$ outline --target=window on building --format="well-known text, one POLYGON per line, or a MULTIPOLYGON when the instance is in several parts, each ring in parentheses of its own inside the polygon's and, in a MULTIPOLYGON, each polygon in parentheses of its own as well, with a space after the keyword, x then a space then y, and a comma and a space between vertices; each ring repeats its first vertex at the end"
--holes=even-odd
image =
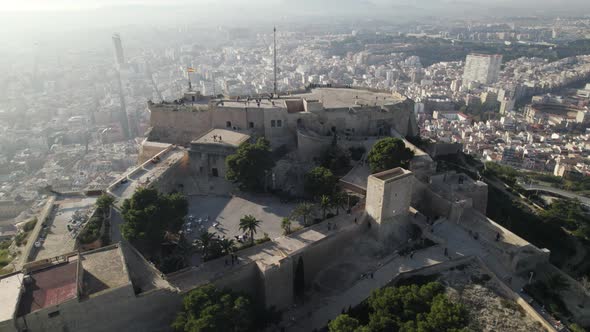
POLYGON ((232 126, 231 122, 230 121, 226 121, 226 128, 231 128, 232 126))
POLYGON ((49 312, 48 315, 49 318, 53 318, 58 316, 60 315, 60 311, 59 310, 57 311, 49 312))
POLYGON ((271 127, 276 127, 276 121, 275 120, 271 120, 271 127))
POLYGON ((277 127, 282 127, 282 120, 277 120, 277 127))
POLYGON ((249 128, 254 128, 254 122, 249 122, 249 128))

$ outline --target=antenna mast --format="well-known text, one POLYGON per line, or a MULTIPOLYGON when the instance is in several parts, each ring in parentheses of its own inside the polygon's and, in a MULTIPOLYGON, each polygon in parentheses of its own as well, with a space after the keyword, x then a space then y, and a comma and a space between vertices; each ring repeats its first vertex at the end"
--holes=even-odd
POLYGON ((273 46, 274 50, 273 54, 274 58, 274 64, 273 68, 274 72, 274 87, 273 91, 275 96, 277 96, 277 58, 276 39, 276 25, 273 30, 273 46))

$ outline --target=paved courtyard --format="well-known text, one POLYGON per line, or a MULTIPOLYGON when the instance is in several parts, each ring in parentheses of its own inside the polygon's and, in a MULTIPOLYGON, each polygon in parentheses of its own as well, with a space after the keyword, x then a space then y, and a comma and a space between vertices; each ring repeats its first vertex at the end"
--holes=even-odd
MULTIPOLYGON (((189 203, 189 216, 193 216, 195 221, 191 225, 192 232, 187 236, 191 240, 197 238, 200 232, 207 230, 212 233, 229 238, 235 239, 235 236, 243 235, 245 233, 239 230, 239 222, 242 217, 246 215, 252 215, 257 219, 262 221, 255 238, 262 238, 266 232, 271 239, 281 236, 283 232, 281 225, 282 218, 289 216, 296 205, 292 203, 281 203, 279 199, 275 197, 264 195, 246 195, 244 196, 225 197, 215 196, 192 196, 188 197, 189 203), (198 219, 202 219, 199 227, 198 219)), ((298 221, 292 221, 292 227, 296 227, 300 225, 298 221)))
POLYGON ((57 256, 74 250, 75 240, 71 233, 68 229, 67 225, 75 226, 71 222, 75 212, 89 214, 92 210, 97 198, 75 198, 58 201, 55 204, 59 207, 51 213, 45 229, 41 231, 41 236, 45 235, 45 239, 29 239, 29 241, 35 241, 40 243, 40 248, 33 247, 33 260, 38 260, 57 256))

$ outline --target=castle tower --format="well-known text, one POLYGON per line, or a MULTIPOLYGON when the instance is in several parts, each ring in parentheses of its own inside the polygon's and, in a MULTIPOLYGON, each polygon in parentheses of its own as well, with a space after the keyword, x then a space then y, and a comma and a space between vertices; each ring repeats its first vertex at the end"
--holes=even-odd
POLYGON ((412 188, 414 179, 413 173, 405 169, 399 167, 368 176, 366 203, 366 211, 370 219, 372 226, 376 226, 379 235, 384 237, 392 233, 399 234, 403 234, 400 228, 405 228, 405 220, 408 214, 412 193, 412 188))

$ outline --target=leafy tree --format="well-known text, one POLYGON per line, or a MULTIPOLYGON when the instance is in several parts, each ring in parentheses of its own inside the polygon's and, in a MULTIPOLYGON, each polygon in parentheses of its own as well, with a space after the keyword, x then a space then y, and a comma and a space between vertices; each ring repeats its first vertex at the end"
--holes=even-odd
POLYGON ((319 204, 322 210, 322 219, 326 220, 326 213, 328 209, 332 206, 332 203, 329 196, 325 195, 320 196, 320 200, 319 204))
POLYGON ((256 315, 252 301, 248 297, 228 291, 216 289, 214 286, 209 284, 198 288, 188 293, 183 300, 183 307, 182 311, 178 313, 176 318, 172 324, 172 328, 178 332, 203 332, 226 331, 252 331, 255 329, 256 315))
POLYGON ((106 216, 109 211, 111 206, 114 202, 114 198, 111 196, 107 194, 103 194, 97 199, 96 204, 96 206, 99 211, 103 214, 103 219, 107 217, 106 216))
POLYGON ((303 222, 304 226, 308 226, 308 218, 312 215, 314 207, 314 205, 310 203, 306 202, 303 202, 296 206, 292 213, 292 217, 295 218, 299 218, 299 217, 303 218, 303 222))
POLYGON ((240 231, 248 232, 250 237, 251 243, 253 246, 254 242, 254 235, 257 231, 257 230, 260 226, 261 221, 256 219, 256 218, 251 215, 245 215, 244 217, 240 219, 239 226, 240 231))
POLYGON ((585 213, 579 200, 564 199, 560 199, 553 202, 546 210, 541 212, 541 215, 547 222, 561 225, 571 231, 577 236, 583 238, 590 239, 590 219, 585 213))
POLYGON ((368 159, 371 170, 371 172, 375 173, 398 167, 408 168, 410 159, 415 155, 412 150, 406 147, 404 143, 400 138, 388 137, 377 141, 368 154, 368 159))
POLYGON ((286 217, 282 219, 281 223, 281 227, 283 230, 285 235, 287 235, 291 233, 291 227, 292 223, 290 219, 291 218, 286 217))
POLYGON ((467 325, 467 315, 464 306, 461 304, 452 303, 444 294, 439 294, 433 299, 430 312, 425 315, 420 317, 417 323, 418 331, 456 331, 467 325))
POLYGON ((137 190, 131 198, 124 201, 122 208, 122 213, 124 221, 121 227, 121 231, 124 238, 130 241, 147 241, 149 248, 153 249, 158 248, 164 237, 166 231, 177 233, 184 222, 184 218, 188 211, 188 204, 184 196, 178 193, 168 194, 164 194, 158 193, 156 189, 150 188, 142 188, 137 190))
POLYGON ((341 314, 328 324, 328 328, 329 332, 355 332, 360 324, 357 319, 353 318, 346 314, 341 314))
POLYGON ((557 274, 554 274, 548 278, 546 283, 549 288, 552 292, 557 293, 567 290, 569 288, 569 284, 566 278, 561 275, 557 274))
POLYGON ((323 195, 328 195, 332 194, 335 190, 338 180, 334 175, 330 169, 321 166, 313 169, 305 175, 304 180, 304 186, 305 192, 309 194, 312 197, 319 197, 323 195))
POLYGON ((244 190, 258 192, 263 191, 267 172, 274 167, 274 162, 269 143, 263 138, 259 138, 254 144, 247 142, 242 143, 238 148, 235 154, 231 155, 226 158, 226 163, 227 169, 226 174, 226 178, 231 181, 239 184, 240 188, 244 190))
POLYGON ((577 324, 573 323, 574 324, 569 325, 569 329, 573 332, 586 332, 586 330, 577 324))
POLYGON ((339 174, 344 170, 348 169, 350 165, 350 158, 346 151, 342 149, 338 146, 332 144, 323 152, 320 158, 319 163, 322 167, 330 169, 330 170, 339 174))

